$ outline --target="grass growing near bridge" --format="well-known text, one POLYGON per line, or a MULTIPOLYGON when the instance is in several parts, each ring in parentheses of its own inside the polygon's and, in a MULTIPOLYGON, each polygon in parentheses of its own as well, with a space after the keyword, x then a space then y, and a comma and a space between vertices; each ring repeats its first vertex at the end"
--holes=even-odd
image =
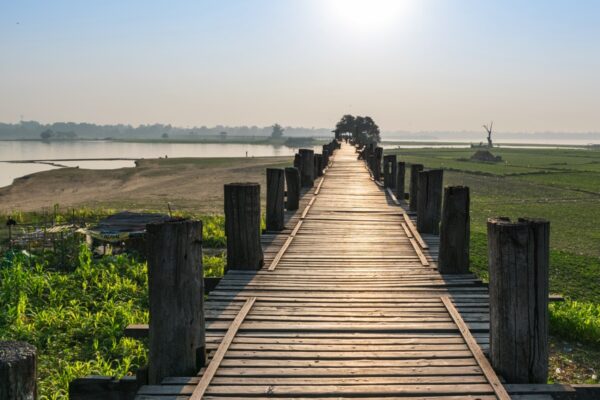
MULTIPOLYGON (((68 265, 56 265, 52 252, 6 252, 0 262, 0 340, 23 340, 35 345, 38 350, 39 395, 41 399, 68 399, 68 385, 71 380, 88 375, 104 375, 121 377, 135 372, 138 367, 145 364, 147 359, 146 342, 123 337, 124 328, 130 323, 148 323, 148 292, 146 263, 131 255, 105 256, 101 258, 93 258, 91 252, 80 242, 70 242, 77 247, 71 250, 75 255, 73 262, 68 265)), ((225 242, 222 216, 201 216, 204 223, 203 263, 205 276, 222 276, 225 264, 224 253, 221 248, 225 242)), ((86 210, 86 214, 90 220, 95 220, 106 214, 106 210, 86 210)), ((19 216, 20 222, 36 222, 39 215, 23 214, 19 216)), ((57 218, 59 222, 66 217, 57 210, 57 218)))
MULTIPOLYGON (((472 271, 487 280, 487 218, 497 216, 545 218, 551 222, 550 284, 551 292, 566 295, 567 302, 550 304, 551 331, 556 337, 555 341, 565 340, 581 343, 588 348, 589 352, 581 351, 580 361, 593 367, 597 378, 600 364, 590 352, 596 354, 600 348, 600 219, 600 152, 587 150, 555 149, 492 149, 493 155, 501 155, 503 162, 491 163, 469 161, 475 149, 403 149, 386 151, 398 155, 398 161, 424 164, 426 168, 445 168, 445 185, 465 185, 471 188, 471 249, 472 271)), ((554 365, 570 365, 556 361, 565 355, 555 356, 554 365)), ((553 371, 553 380, 561 380, 559 372, 553 371)), ((589 377, 573 378, 579 381, 591 381, 589 377)))

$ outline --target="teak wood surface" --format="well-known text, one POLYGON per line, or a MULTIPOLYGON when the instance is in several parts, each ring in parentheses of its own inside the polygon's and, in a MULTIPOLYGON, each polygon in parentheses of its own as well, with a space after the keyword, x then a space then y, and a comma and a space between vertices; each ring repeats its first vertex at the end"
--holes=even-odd
POLYGON ((159 385, 141 387, 138 400, 189 399, 195 391, 194 399, 233 398, 378 398, 383 397, 444 400, 455 399, 504 399, 509 397, 483 357, 489 346, 488 289, 472 274, 441 276, 437 270, 438 237, 419 234, 404 199, 398 199, 373 181, 363 161, 359 161, 353 147, 344 143, 332 157, 324 176, 316 180, 313 188, 304 189, 298 210, 286 213, 286 226, 282 232, 262 235, 265 265, 258 272, 230 270, 205 302, 206 340, 210 363, 195 376, 167 378, 159 385))

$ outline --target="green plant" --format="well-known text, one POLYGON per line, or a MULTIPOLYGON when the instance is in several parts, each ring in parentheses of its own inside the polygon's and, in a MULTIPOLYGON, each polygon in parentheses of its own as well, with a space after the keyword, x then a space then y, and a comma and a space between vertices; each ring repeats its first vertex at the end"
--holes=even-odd
POLYGON ((41 399, 66 399, 69 380, 91 374, 122 376, 133 373, 139 366, 146 363, 146 347, 143 342, 123 337, 123 330, 129 323, 143 323, 148 321, 147 286, 146 265, 127 255, 113 256, 94 261, 85 246, 80 246, 78 254, 78 264, 72 272, 57 271, 49 267, 43 254, 34 257, 21 252, 5 254, 0 271, 0 309, 6 310, 0 314, 0 339, 5 340, 23 340, 37 346, 39 356, 39 390, 41 399))
POLYGON ((583 342, 594 346, 600 349, 600 304, 585 302, 573 301, 568 299, 564 302, 550 304, 550 328, 552 333, 571 340, 583 342))

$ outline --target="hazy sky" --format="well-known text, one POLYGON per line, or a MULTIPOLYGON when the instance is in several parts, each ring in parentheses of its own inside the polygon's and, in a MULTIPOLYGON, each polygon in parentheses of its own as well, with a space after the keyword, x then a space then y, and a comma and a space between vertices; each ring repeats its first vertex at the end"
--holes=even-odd
POLYGON ((477 130, 492 118, 501 131, 600 131, 600 1, 508 0, 335 0, 93 1, 53 1, 0 0, 0 121, 17 122, 22 114, 26 120, 110 123, 171 123, 175 125, 267 125, 277 121, 288 126, 331 127, 343 113, 371 115, 384 130, 477 130))

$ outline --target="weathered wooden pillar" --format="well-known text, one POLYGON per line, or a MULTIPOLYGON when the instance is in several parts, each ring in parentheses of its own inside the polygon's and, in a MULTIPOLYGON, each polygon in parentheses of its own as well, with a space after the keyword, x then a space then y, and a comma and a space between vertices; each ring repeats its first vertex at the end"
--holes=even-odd
POLYGON ((149 361, 148 380, 150 384, 158 384, 166 377, 195 375, 206 362, 205 330, 203 303, 204 292, 203 285, 202 246, 202 222, 189 220, 172 220, 164 222, 147 225, 147 253, 150 321, 149 326, 149 361))
POLYGON ((260 239, 260 224, 261 220, 260 203, 260 185, 256 183, 232 183, 224 185, 225 234, 227 238, 227 270, 259 270, 263 265, 264 259, 260 239))
POLYGON ((312 187, 314 184, 314 151, 307 149, 300 149, 299 152, 301 160, 301 166, 300 170, 301 176, 301 183, 302 187, 312 187))
POLYGON ((297 153, 294 155, 294 159, 293 166, 299 170, 300 170, 301 166, 301 157, 299 153, 297 153))
POLYGON ((492 366, 509 383, 546 383, 548 370, 548 303, 549 281, 549 222, 541 220, 520 219, 515 223, 506 218, 488 219, 489 292, 490 302, 490 358, 492 366))
POLYGON ((285 168, 285 176, 287 191, 287 196, 285 205, 286 209, 291 211, 299 209, 300 189, 300 174, 298 168, 285 168))
POLYGON ((324 170, 323 163, 323 159, 322 154, 315 154, 315 163, 316 173, 316 177, 320 177, 323 176, 323 168, 324 170))
POLYGON ((423 171, 424 167, 422 164, 412 164, 411 167, 410 183, 409 194, 409 206, 411 211, 417 211, 418 205, 417 199, 418 195, 419 182, 418 178, 421 171, 423 171))
POLYGON ((284 229, 284 206, 285 178, 283 169, 275 168, 266 168, 266 185, 267 189, 266 204, 266 229, 269 231, 279 231, 284 229))
POLYGON ((324 145, 323 147, 324 147, 322 151, 323 157, 323 168, 327 168, 329 164, 330 151, 328 150, 328 146, 324 145))
POLYGON ((375 163, 375 155, 368 152, 366 152, 366 161, 368 169, 370 170, 373 177, 375 177, 374 167, 375 163))
POLYGON ((442 200, 443 178, 443 170, 439 169, 424 171, 419 173, 417 201, 417 230, 422 233, 435 234, 439 234, 439 228, 442 200))
POLYGON ((32 400, 37 398, 37 356, 35 347, 25 342, 13 341, 0 341, 0 400, 32 400))
POLYGON ((375 150, 374 171, 374 176, 375 180, 379 182, 381 179, 381 168, 383 156, 383 148, 379 147, 376 147, 375 150))
POLYGON ((469 188, 462 186, 453 186, 444 188, 444 196, 440 229, 440 241, 438 261, 438 269, 441 274, 465 274, 469 273, 470 225, 470 217, 469 213, 470 201, 469 188))
POLYGON ((396 186, 397 163, 397 159, 396 155, 385 155, 383 164, 384 172, 384 186, 387 188, 395 188, 396 186))
POLYGON ((396 181, 396 187, 395 185, 396 193, 396 198, 401 201, 405 199, 405 162, 397 162, 396 181))

